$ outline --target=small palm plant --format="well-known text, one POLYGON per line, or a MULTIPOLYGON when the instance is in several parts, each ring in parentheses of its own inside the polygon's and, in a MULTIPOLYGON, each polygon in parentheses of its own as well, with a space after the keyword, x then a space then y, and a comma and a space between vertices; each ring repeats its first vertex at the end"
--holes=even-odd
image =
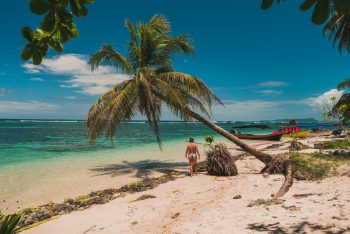
POLYGON ((0 214, 0 234, 11 234, 15 233, 15 229, 21 217, 20 215, 16 214, 10 214, 12 215, 1 216, 0 214))

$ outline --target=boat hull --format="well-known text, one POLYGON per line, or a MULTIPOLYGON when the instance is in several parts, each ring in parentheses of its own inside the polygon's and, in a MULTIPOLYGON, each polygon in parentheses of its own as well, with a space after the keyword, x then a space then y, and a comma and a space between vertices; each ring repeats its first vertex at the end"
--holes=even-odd
POLYGON ((279 133, 277 134, 270 134, 262 135, 244 134, 235 134, 233 135, 240 139, 257 140, 277 141, 279 141, 282 137, 283 133, 279 133))
POLYGON ((306 137, 309 133, 309 131, 303 131, 299 132, 290 134, 283 134, 283 137, 287 137, 298 138, 302 138, 306 137))

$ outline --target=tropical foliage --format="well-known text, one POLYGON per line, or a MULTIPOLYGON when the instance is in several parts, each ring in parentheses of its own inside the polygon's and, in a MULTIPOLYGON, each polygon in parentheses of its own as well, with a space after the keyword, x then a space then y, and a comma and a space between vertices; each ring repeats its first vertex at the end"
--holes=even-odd
POLYGON ((57 52, 61 52, 63 49, 63 43, 75 38, 78 36, 78 31, 73 21, 74 16, 81 17, 88 15, 88 10, 85 5, 93 3, 95 0, 30 0, 29 7, 32 13, 43 16, 43 18, 38 29, 33 31, 30 27, 24 27, 22 30, 22 36, 28 41, 21 54, 21 58, 24 60, 32 59, 33 63, 37 65, 41 64, 42 58, 47 55, 49 47, 57 52))
POLYGON ((180 54, 193 54, 194 50, 191 39, 186 35, 171 36, 171 25, 166 18, 159 15, 155 15, 146 23, 139 23, 135 26, 130 20, 126 20, 126 26, 130 33, 130 39, 127 50, 127 54, 125 57, 110 45, 103 45, 101 49, 91 56, 90 61, 91 69, 96 70, 100 64, 106 64, 113 65, 121 71, 130 76, 128 80, 118 84, 103 95, 99 99, 90 109, 86 125, 90 131, 90 141, 92 142, 100 135, 105 133, 108 138, 112 138, 116 131, 117 126, 121 123, 129 120, 137 113, 146 117, 149 125, 156 137, 160 145, 159 126, 158 126, 163 107, 166 107, 172 111, 174 115, 187 122, 192 119, 191 111, 195 110, 209 117, 211 105, 215 101, 222 103, 201 80, 193 76, 175 71, 173 67, 172 60, 173 56, 180 54))
MULTIPOLYGON (((335 103, 332 109, 333 114, 334 113, 342 116, 343 121, 347 121, 350 120, 350 94, 348 93, 346 93, 342 95, 342 97, 337 101, 339 102, 335 103)), ((350 79, 348 79, 338 84, 337 87, 338 90, 347 89, 349 89, 350 87, 350 79)))
MULTIPOLYGON (((314 24, 319 25, 326 23, 323 29, 324 36, 329 35, 329 40, 331 40, 334 47, 338 47, 340 53, 344 48, 349 54, 350 52, 350 1, 346 0, 305 0, 298 6, 301 10, 305 11, 313 8, 313 11, 311 19, 314 24)), ((280 4, 281 0, 263 0, 261 6, 263 9, 267 9, 271 7, 275 1, 280 4)))
POLYGON ((10 214, 12 215, 1 216, 0 214, 0 233, 3 234, 11 234, 15 233, 15 229, 21 217, 20 215, 16 214, 10 214))

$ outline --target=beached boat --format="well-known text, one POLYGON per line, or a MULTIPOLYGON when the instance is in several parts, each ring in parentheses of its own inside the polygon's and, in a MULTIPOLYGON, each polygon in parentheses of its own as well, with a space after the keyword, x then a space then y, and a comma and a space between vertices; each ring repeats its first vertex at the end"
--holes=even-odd
POLYGON ((270 127, 266 125, 257 124, 255 125, 246 125, 234 126, 230 131, 230 133, 240 139, 259 140, 275 141, 279 141, 282 138, 283 132, 278 132, 280 131, 269 133, 271 134, 263 134, 259 135, 253 134, 245 134, 241 133, 238 129, 248 129, 253 128, 266 129, 270 128, 270 127))
POLYGON ((302 131, 294 133, 287 133, 283 134, 283 137, 287 137, 298 138, 305 138, 309 133, 309 131, 305 130, 306 131, 302 131))
POLYGON ((282 137, 283 133, 279 132, 274 133, 261 135, 247 134, 232 134, 235 136, 240 139, 258 140, 276 141, 279 141, 282 137))

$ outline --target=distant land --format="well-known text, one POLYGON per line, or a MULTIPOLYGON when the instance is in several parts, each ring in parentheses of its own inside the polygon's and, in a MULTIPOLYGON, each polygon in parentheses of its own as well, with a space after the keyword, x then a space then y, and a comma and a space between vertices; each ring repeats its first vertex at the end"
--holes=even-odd
MULTIPOLYGON (((301 123, 312 123, 321 122, 313 118, 302 118, 300 119, 294 119, 298 124, 298 122, 301 123)), ((275 120, 268 120, 272 122, 272 121, 279 122, 288 122, 293 119, 277 119, 275 120)))

